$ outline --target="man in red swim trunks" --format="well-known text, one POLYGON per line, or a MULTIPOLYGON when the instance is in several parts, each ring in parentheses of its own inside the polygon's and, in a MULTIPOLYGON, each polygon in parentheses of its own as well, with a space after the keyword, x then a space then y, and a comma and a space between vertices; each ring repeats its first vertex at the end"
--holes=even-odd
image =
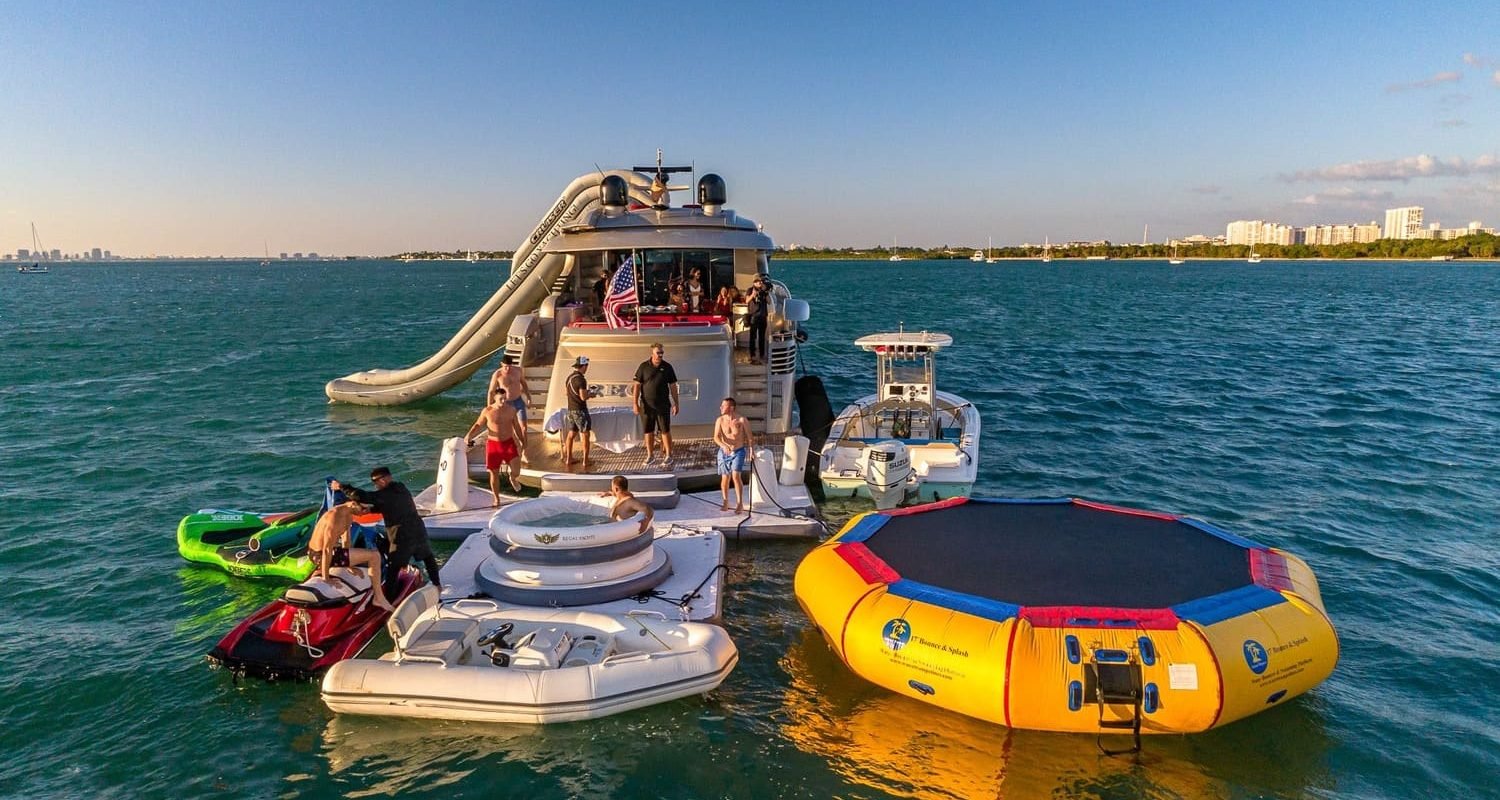
POLYGON ((517 410, 510 402, 509 391, 502 387, 494 396, 491 403, 480 414, 464 437, 468 446, 472 446, 475 434, 482 429, 487 430, 486 464, 495 507, 500 506, 500 468, 503 463, 508 466, 510 484, 514 492, 520 490, 519 474, 521 449, 524 445, 525 432, 517 410))

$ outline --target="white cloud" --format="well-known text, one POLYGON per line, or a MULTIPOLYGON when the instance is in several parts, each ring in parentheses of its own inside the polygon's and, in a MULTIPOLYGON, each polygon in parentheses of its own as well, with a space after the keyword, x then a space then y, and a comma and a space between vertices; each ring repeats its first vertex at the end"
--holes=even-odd
POLYGON ((1491 76, 1492 82, 1495 86, 1500 86, 1500 70, 1496 70, 1491 76))
POLYGON ((1424 154, 1387 161, 1361 161, 1308 170, 1303 170, 1279 176, 1284 182, 1321 181, 1408 181, 1414 178, 1441 177, 1459 177, 1500 172, 1500 158, 1490 153, 1471 160, 1456 158, 1444 160, 1424 154))
POLYGON ((1461 81, 1462 73, 1455 71, 1443 71, 1425 79, 1408 83, 1387 85, 1385 92, 1390 93, 1396 93, 1411 90, 1432 88, 1447 83, 1461 81))
POLYGON ((1328 205, 1372 205, 1387 202, 1393 198, 1393 192, 1381 190, 1369 190, 1355 189, 1351 187, 1340 187, 1323 192, 1311 194, 1292 201, 1294 204, 1311 206, 1328 205))

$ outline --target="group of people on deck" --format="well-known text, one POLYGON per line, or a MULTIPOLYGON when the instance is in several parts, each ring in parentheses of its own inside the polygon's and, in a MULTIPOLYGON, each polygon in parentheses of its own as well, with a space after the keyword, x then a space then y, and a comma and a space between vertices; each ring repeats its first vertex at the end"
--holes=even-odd
MULTIPOLYGON (((526 406, 531 396, 520 371, 507 356, 491 380, 487 405, 463 437, 470 448, 477 433, 486 432, 486 468, 495 506, 500 505, 500 469, 506 468, 512 491, 520 491, 520 465, 525 462, 526 406)), ((671 469, 673 465, 672 418, 678 414, 681 406, 676 371, 666 359, 663 344, 652 343, 649 358, 638 365, 630 390, 633 411, 640 418, 645 454, 643 465, 671 469)), ((732 485, 735 490, 736 510, 743 510, 743 473, 747 467, 751 437, 748 422, 738 411, 734 397, 722 399, 719 417, 715 420, 713 440, 719 449, 718 465, 723 509, 728 511, 728 489, 732 485)), ((587 381, 588 357, 578 356, 564 384, 567 405, 563 422, 562 456, 564 469, 573 469, 575 443, 581 443, 581 468, 588 472, 593 425, 587 402, 599 394, 587 381)))
MULTIPOLYGON (((670 307, 678 313, 691 314, 707 314, 733 319, 736 305, 743 304, 746 308, 744 319, 748 335, 748 346, 752 360, 758 363, 765 357, 767 325, 771 303, 769 282, 765 275, 757 275, 748 289, 742 293, 732 284, 721 285, 716 294, 709 296, 706 292, 702 269, 694 266, 686 276, 677 275, 667 280, 667 299, 670 307)), ((607 271, 593 286, 594 306, 598 313, 595 318, 601 318, 606 293, 614 274, 612 270, 607 271)))

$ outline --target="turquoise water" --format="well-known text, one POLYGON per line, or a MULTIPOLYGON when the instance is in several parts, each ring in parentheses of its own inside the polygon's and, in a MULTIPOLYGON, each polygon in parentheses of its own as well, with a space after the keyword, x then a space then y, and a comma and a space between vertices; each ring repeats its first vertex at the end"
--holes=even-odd
POLYGON ((605 524, 611 521, 606 514, 593 514, 578 512, 561 512, 544 517, 527 520, 518 520, 517 524, 530 527, 573 528, 605 524))
MULTIPOLYGON (((317 502, 324 475, 358 479, 383 463, 416 489, 430 482, 441 437, 462 435, 482 401, 481 381, 412 408, 381 409, 326 405, 322 383, 360 368, 405 366, 435 351, 499 284, 495 264, 335 263, 59 265, 47 276, 0 271, 0 468, 5 474, 0 689, 6 747, 0 748, 0 796, 143 797, 441 796, 614 797, 1324 797, 1399 798, 1494 796, 1500 771, 1499 652, 1500 265, 1411 263, 1025 263, 789 263, 776 273, 813 304, 809 363, 824 375, 835 405, 870 391, 871 366, 850 340, 900 323, 952 332, 957 341, 940 364, 940 385, 979 404, 984 418, 981 493, 1025 497, 1072 495, 1197 516, 1302 556, 1316 569, 1344 654, 1329 682, 1286 705, 1202 736, 1150 738, 1140 759, 1099 757, 1093 737, 1007 731, 893 696, 849 675, 811 630, 792 597, 792 572, 810 542, 731 542, 725 623, 741 648, 741 665, 717 693, 594 722, 543 728, 334 718, 311 685, 237 684, 203 664, 203 652, 278 589, 179 561, 172 536, 178 518, 203 506, 288 509, 317 502)), ((827 509, 838 520, 857 509, 845 503, 827 509)))

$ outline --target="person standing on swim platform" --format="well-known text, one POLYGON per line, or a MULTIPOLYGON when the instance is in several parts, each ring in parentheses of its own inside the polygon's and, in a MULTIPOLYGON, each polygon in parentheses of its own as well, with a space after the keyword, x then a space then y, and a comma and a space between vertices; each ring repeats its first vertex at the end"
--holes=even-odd
POLYGON ((733 397, 726 397, 721 403, 721 416, 716 420, 712 439, 720 447, 717 460, 721 486, 721 511, 728 511, 728 489, 732 481, 735 491, 735 513, 744 512, 742 474, 745 470, 751 438, 748 422, 745 417, 737 412, 737 403, 733 397))
POLYGON ((397 588, 397 575, 414 559, 423 561, 430 582, 440 590, 441 586, 438 563, 431 549, 427 530, 409 490, 404 483, 394 480, 388 467, 380 466, 371 470, 370 477, 376 488, 372 491, 358 488, 335 480, 330 483, 331 489, 344 492, 347 497, 378 512, 383 516, 390 543, 390 554, 386 562, 384 581, 385 595, 392 596, 397 588))
POLYGON ((593 391, 589 388, 586 376, 589 360, 584 356, 577 356, 573 365, 574 370, 565 381, 567 408, 564 425, 565 431, 563 444, 564 468, 571 470, 573 462, 573 446, 576 437, 581 435, 582 443, 582 470, 586 473, 589 468, 589 453, 591 445, 591 419, 586 402, 593 396, 593 391))
POLYGON ((646 454, 644 465, 649 466, 654 462, 655 434, 659 429, 663 447, 662 468, 670 468, 672 464, 672 442, 670 434, 671 417, 680 411, 678 380, 672 365, 664 360, 664 349, 662 343, 652 343, 650 359, 641 363, 634 376, 631 391, 635 412, 642 417, 646 454))
POLYGON ((507 390, 502 387, 489 405, 479 415, 464 436, 466 446, 472 447, 474 435, 483 429, 487 432, 485 460, 495 508, 500 506, 499 471, 502 465, 508 465, 510 486, 515 491, 520 491, 521 487, 519 480, 521 451, 524 445, 524 426, 520 417, 508 399, 507 390))

